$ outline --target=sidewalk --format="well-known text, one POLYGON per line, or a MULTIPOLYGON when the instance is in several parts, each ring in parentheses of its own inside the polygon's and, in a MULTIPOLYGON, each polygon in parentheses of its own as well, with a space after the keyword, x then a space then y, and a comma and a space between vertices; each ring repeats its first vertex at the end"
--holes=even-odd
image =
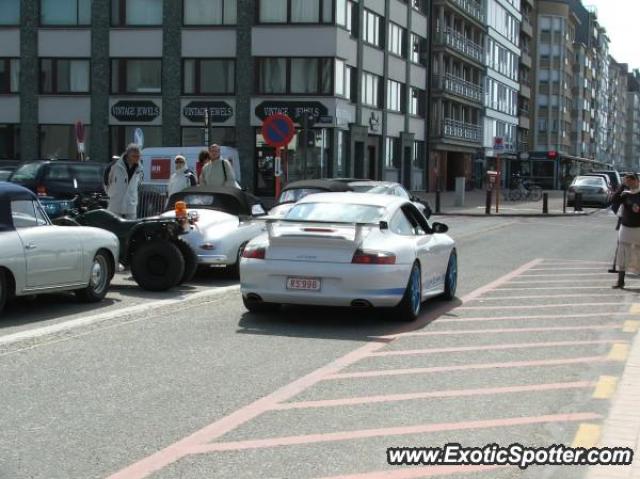
MULTIPOLYGON (((455 206, 456 192, 440 192, 441 209, 440 215, 485 216, 486 191, 482 190, 465 191, 464 206, 455 206)), ((495 213, 495 192, 492 196, 492 202, 491 215, 498 216, 542 216, 543 201, 534 202, 528 201, 504 201, 502 191, 500 195, 499 214, 495 213)), ((549 196, 549 214, 543 216, 581 216, 591 214, 599 210, 594 208, 584 208, 584 212, 574 212, 573 207, 566 209, 566 215, 563 211, 563 191, 546 191, 549 196)), ((436 192, 414 192, 417 197, 428 200, 436 217, 436 192)))

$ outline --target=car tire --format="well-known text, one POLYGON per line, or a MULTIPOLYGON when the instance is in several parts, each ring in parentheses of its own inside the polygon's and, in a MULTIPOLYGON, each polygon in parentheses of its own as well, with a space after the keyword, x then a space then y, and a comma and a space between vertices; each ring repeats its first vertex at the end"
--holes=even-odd
POLYGON ((131 272, 134 279, 141 288, 151 291, 165 291, 177 285, 181 280, 184 274, 185 268, 185 262, 182 254, 179 248, 174 243, 167 241, 152 241, 144 244, 133 253, 131 261, 131 272))
POLYGON ((408 322, 416 320, 420 313, 422 298, 421 287, 422 289, 421 278, 421 270, 420 265, 416 262, 412 267, 408 282, 402 300, 395 309, 394 314, 395 318, 399 320, 408 322))
POLYGON ((235 264, 231 266, 230 265, 229 271, 230 269, 230 273, 234 279, 239 279, 240 277, 240 262, 242 254, 243 251, 246 246, 247 242, 246 242, 242 244, 238 250, 235 264))
POLYGON ((7 279, 6 274, 4 270, 0 269, 0 313, 2 312, 6 304, 7 298, 9 293, 8 290, 8 283, 7 279))
POLYGON ((181 279, 178 284, 183 284, 188 282, 192 280, 196 274, 198 267, 198 257, 189 244, 184 241, 180 239, 175 243, 181 252, 183 257, 185 266, 183 275, 181 279))
POLYGON ((112 265, 112 261, 108 253, 104 251, 98 251, 93 260, 90 273, 90 278, 88 287, 75 291, 76 297, 81 301, 89 303, 98 302, 104 299, 109 288, 110 283, 113 276, 112 265))
POLYGON ((277 312, 280 308, 281 305, 277 303, 270 303, 254 301, 250 300, 243 296, 242 298, 245 308, 250 312, 254 313, 258 313, 277 312))
POLYGON ((457 286, 458 274, 457 253, 454 248, 450 255, 449 260, 445 277, 445 287, 443 295, 444 299, 449 300, 453 300, 455 297, 457 286))

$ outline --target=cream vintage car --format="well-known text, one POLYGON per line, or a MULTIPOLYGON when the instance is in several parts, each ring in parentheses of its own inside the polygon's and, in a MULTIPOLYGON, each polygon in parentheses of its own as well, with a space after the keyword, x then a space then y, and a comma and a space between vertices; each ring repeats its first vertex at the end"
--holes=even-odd
POLYGON ((5 182, 0 182, 0 312, 8 299, 14 296, 23 296, 66 291, 74 291, 79 299, 88 302, 97 302, 104 298, 114 274, 119 251, 119 242, 115 235, 105 230, 89 227, 69 227, 52 225, 35 195, 26 188, 5 182))

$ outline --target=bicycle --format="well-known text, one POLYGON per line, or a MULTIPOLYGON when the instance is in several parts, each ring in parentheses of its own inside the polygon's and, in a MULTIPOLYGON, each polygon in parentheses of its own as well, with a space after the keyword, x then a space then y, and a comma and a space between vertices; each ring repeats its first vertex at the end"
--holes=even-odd
POLYGON ((511 201, 530 201, 537 202, 541 200, 543 195, 543 191, 542 188, 536 185, 532 185, 521 178, 515 178, 509 190, 504 195, 511 201))

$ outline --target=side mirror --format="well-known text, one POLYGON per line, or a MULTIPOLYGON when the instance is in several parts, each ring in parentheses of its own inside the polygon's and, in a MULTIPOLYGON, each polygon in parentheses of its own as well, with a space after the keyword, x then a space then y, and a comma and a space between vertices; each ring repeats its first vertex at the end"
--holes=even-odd
POLYGON ((435 221, 432 225, 432 231, 435 233, 441 234, 449 232, 448 231, 448 226, 444 224, 436 222, 435 221))

